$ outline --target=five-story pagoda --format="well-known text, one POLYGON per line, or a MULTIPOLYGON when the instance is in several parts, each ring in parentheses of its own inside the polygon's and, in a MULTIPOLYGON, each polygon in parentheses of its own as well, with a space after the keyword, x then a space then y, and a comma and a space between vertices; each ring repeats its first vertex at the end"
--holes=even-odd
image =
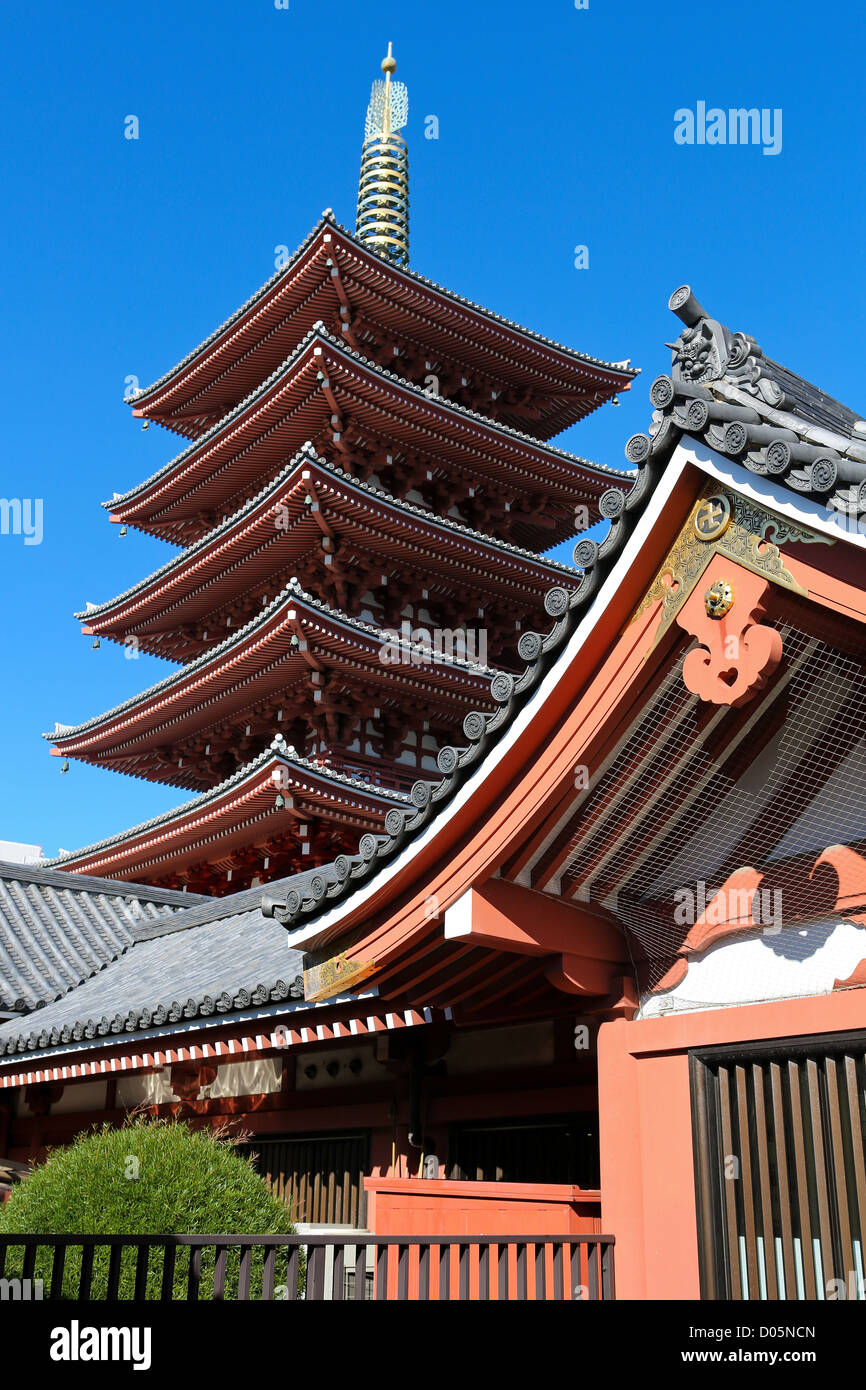
POLYGON ((552 343, 409 271, 407 95, 389 48, 368 106, 355 235, 341 228, 328 209, 295 254, 254 296, 172 370, 133 397, 133 415, 181 435, 189 443, 154 475, 107 503, 113 522, 148 532, 180 548, 160 569, 117 597, 79 613, 86 633, 165 657, 177 665, 172 674, 134 698, 76 727, 56 726, 51 752, 189 790, 195 797, 164 815, 54 861, 77 872, 221 894, 327 862, 411 804, 413 784, 437 776, 437 747, 460 741, 463 719, 505 690, 520 628, 544 623, 543 596, 553 586, 575 587, 581 573, 541 557, 557 543, 599 515, 599 499, 619 474, 551 447, 546 441, 628 387, 635 371, 552 343))

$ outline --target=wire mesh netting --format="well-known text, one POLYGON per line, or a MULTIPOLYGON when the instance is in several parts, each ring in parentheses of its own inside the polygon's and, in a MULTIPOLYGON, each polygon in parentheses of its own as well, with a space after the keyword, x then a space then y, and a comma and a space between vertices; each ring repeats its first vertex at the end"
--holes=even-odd
POLYGON ((690 644, 681 643, 666 679, 599 781, 583 800, 561 872, 561 892, 612 909, 631 940, 642 990, 655 987, 671 965, 692 923, 738 871, 750 868, 761 874, 762 897, 777 927, 799 923, 817 924, 809 931, 767 936, 772 949, 781 953, 815 950, 815 932, 828 913, 837 917, 838 875, 830 865, 815 865, 827 845, 864 846, 866 836, 866 706, 862 699, 863 657, 838 650, 819 638, 785 623, 777 623, 785 649, 784 667, 763 696, 739 709, 706 706, 682 684, 682 663, 690 644), (693 915, 676 911, 691 895, 693 915))

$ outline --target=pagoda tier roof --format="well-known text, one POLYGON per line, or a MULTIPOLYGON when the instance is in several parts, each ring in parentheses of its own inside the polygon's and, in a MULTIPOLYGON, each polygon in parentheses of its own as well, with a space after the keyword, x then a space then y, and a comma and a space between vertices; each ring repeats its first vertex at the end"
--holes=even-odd
POLYGON ((417 722, 435 712, 437 721, 456 730, 475 701, 486 698, 494 671, 473 661, 407 644, 398 653, 396 633, 354 620, 309 596, 294 580, 254 619, 211 650, 120 705, 72 729, 59 726, 47 737, 56 744, 55 752, 137 776, 199 790, 220 778, 220 765, 210 748, 228 737, 229 754, 238 757, 266 735, 278 717, 304 717, 314 726, 326 706, 347 714, 355 709, 363 722, 366 706, 401 711, 417 722))
POLYGON ((544 593, 555 582, 574 588, 581 578, 574 569, 476 531, 451 518, 443 518, 415 504, 398 500, 372 482, 362 482, 321 458, 308 445, 262 491, 204 537, 119 596, 78 613, 87 629, 122 641, 135 634, 143 649, 163 655, 186 657, 218 641, 221 610, 246 594, 250 611, 260 604, 262 591, 270 593, 295 574, 310 588, 334 587, 337 606, 346 607, 350 571, 361 596, 368 574, 373 587, 380 585, 382 573, 404 572, 412 577, 418 603, 451 601, 456 590, 466 590, 473 600, 465 620, 475 617, 475 602, 514 609, 511 620, 540 608, 544 593))
POLYGON ((304 759, 278 735, 269 746, 221 784, 180 806, 118 834, 47 861, 47 866, 123 880, 142 878, 146 881, 179 876, 203 860, 212 866, 231 865, 234 855, 296 838, 299 855, 304 833, 301 827, 314 820, 333 824, 335 829, 382 827, 390 809, 408 805, 407 794, 386 788, 378 788, 304 759), (278 791, 285 805, 277 806, 278 791))
POLYGON ((394 351, 398 343, 416 350, 419 377, 432 370, 472 369, 488 382, 510 387, 513 400, 492 402, 506 422, 526 426, 542 438, 564 429, 628 386, 636 373, 627 362, 611 363, 571 349, 530 331, 376 254, 341 227, 327 211, 291 258, 253 296, 175 367, 131 398, 135 414, 156 421, 188 437, 196 437, 252 391, 281 362, 318 318, 342 331, 351 345, 363 348, 365 339, 386 336, 394 351))
POLYGON ((364 463, 364 453, 412 460, 421 477, 454 485, 455 476, 507 499, 525 512, 520 539, 536 550, 546 549, 573 534, 575 503, 592 506, 611 482, 632 476, 562 451, 412 384, 351 350, 319 322, 266 380, 189 447, 135 487, 103 504, 114 518, 169 540, 188 542, 208 530, 220 513, 235 509, 309 439, 327 448, 354 471, 364 463), (541 506, 549 516, 547 524, 533 519, 541 506))

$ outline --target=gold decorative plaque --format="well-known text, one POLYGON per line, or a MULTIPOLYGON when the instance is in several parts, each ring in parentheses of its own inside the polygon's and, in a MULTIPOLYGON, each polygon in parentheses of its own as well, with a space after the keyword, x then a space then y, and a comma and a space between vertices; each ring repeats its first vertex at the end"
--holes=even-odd
POLYGON ((712 554, 720 554, 783 587, 802 595, 807 593, 785 566, 779 547, 787 541, 834 545, 834 539, 812 532, 769 511, 752 501, 708 482, 691 510, 689 516, 633 615, 633 620, 655 601, 662 600, 662 619, 656 637, 657 644, 692 591, 712 554))
POLYGON ((318 1001, 340 993, 349 988, 353 988, 376 971, 376 963, 349 960, 344 953, 318 963, 312 963, 304 969, 304 982, 305 1000, 310 1001, 318 1001))
POLYGON ((725 494, 719 493, 711 496, 702 501, 695 512, 693 526, 698 539, 705 542, 713 541, 722 535, 729 527, 732 517, 732 511, 729 499, 725 494))

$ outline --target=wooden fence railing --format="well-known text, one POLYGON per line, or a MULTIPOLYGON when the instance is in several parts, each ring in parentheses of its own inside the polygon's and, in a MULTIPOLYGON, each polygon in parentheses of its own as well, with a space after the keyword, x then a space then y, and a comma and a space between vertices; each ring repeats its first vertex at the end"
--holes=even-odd
POLYGON ((613 1236, 601 1235, 379 1237, 360 1232, 346 1236, 163 1235, 159 1236, 0 1235, 0 1299, 18 1297, 86 1300, 318 1301, 361 1300, 614 1300, 613 1236))

